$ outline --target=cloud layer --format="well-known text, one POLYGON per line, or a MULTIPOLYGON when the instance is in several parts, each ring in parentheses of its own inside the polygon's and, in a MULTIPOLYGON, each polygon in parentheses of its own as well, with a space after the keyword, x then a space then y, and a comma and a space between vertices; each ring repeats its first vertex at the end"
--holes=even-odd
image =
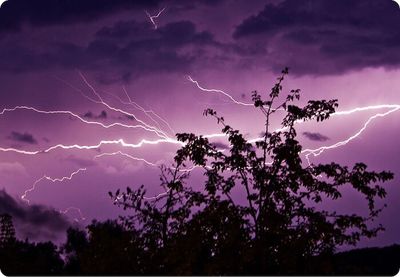
POLYGON ((115 0, 111 1, 107 0, 87 0, 83 1, 77 0, 72 0, 68 1, 62 0, 9 0, 1 6, 0 13, 0 32, 9 31, 18 31, 23 23, 27 23, 34 26, 42 26, 68 24, 96 20, 104 16, 123 10, 153 7, 160 1, 156 0, 115 0))
POLYGON ((296 74, 336 74, 350 70, 382 66, 389 68, 400 65, 400 54, 398 50, 400 43, 400 10, 398 5, 391 0, 383 0, 379 1, 373 0, 309 0, 305 1, 291 0, 286 0, 277 5, 266 5, 264 9, 257 14, 246 19, 238 25, 233 36, 238 40, 254 43, 262 41, 266 43, 269 57, 275 69, 280 69, 285 65, 292 67, 296 74), (313 57, 313 62, 310 62, 309 57, 313 57))

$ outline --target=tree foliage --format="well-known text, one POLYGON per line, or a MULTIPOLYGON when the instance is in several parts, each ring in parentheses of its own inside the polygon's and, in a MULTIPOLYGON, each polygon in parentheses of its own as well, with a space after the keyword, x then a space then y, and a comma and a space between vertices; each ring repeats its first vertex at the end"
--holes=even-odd
POLYGON ((185 133, 177 135, 177 139, 185 144, 177 153, 172 167, 162 167, 160 182, 166 192, 155 198, 145 198, 146 189, 142 186, 135 190, 129 188, 124 192, 109 193, 115 204, 132 211, 130 216, 121 217, 125 227, 135 233, 140 239, 144 252, 151 267, 143 270, 155 274, 283 274, 309 272, 308 263, 317 256, 331 255, 339 245, 355 245, 363 237, 373 237, 384 228, 380 225, 371 226, 370 222, 378 216, 383 207, 376 207, 376 200, 386 196, 385 189, 379 184, 393 178, 393 174, 385 171, 379 172, 369 171, 364 163, 356 163, 353 167, 343 166, 334 162, 327 164, 305 164, 301 156, 302 147, 297 139, 295 124, 300 121, 323 121, 328 119, 338 105, 337 100, 321 100, 309 101, 303 108, 294 104, 300 97, 300 89, 292 90, 284 97, 282 83, 288 72, 286 68, 269 93, 267 101, 256 91, 251 94, 254 105, 265 117, 264 135, 254 142, 248 141, 243 134, 226 123, 225 119, 212 109, 205 110, 204 115, 214 117, 229 141, 229 150, 221 151, 204 136, 185 133), (336 211, 322 208, 321 203, 328 200, 336 201, 341 199, 344 187, 352 188, 367 200, 367 214, 341 214, 336 211), (196 190, 187 183, 191 165, 204 169, 205 183, 202 189, 196 190), (282 118, 282 129, 271 131, 272 116, 283 111, 287 114, 282 118), (232 197, 233 191, 241 188, 246 203, 232 197))

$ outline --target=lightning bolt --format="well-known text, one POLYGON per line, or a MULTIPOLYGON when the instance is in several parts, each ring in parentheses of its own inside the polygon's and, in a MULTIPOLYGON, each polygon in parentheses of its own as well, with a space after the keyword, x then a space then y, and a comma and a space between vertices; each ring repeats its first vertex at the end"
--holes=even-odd
POLYGON ((0 151, 7 152, 13 152, 21 154, 30 155, 36 155, 42 153, 48 153, 57 149, 61 149, 68 150, 72 149, 87 150, 97 149, 104 145, 119 145, 123 147, 134 148, 139 148, 147 144, 152 145, 156 145, 162 143, 166 143, 177 144, 182 146, 186 144, 181 142, 174 139, 165 139, 151 140, 143 139, 139 142, 135 144, 136 143, 128 143, 121 139, 115 140, 101 140, 98 144, 94 145, 81 145, 77 144, 71 145, 58 144, 48 148, 44 150, 28 151, 18 149, 14 148, 4 148, 0 147, 0 151))
POLYGON ((222 90, 218 89, 208 89, 201 86, 198 81, 194 80, 190 75, 187 75, 187 80, 188 80, 194 84, 195 84, 198 89, 204 92, 215 93, 221 94, 230 99, 233 103, 244 106, 254 106, 254 104, 252 103, 246 103, 236 100, 228 93, 222 90))
POLYGON ((158 136, 161 137, 168 138, 168 135, 163 131, 159 129, 154 126, 151 126, 147 124, 143 121, 139 119, 138 119, 136 115, 123 110, 118 108, 116 108, 105 102, 98 92, 96 90, 93 85, 92 86, 81 72, 78 72, 84 82, 91 90, 95 96, 99 99, 99 103, 103 105, 110 110, 120 113, 126 116, 135 118, 137 121, 143 125, 145 129, 151 130, 157 133, 158 136))
POLYGON ((38 109, 34 107, 28 106, 16 106, 12 108, 4 108, 0 113, 0 115, 4 115, 7 112, 13 112, 17 110, 27 110, 35 112, 41 114, 59 114, 68 115, 79 120, 80 121, 86 124, 95 125, 108 129, 108 128, 117 127, 117 126, 127 128, 142 129, 149 132, 155 133, 157 136, 166 138, 167 136, 164 132, 160 132, 158 129, 151 126, 135 125, 124 124, 119 122, 109 123, 111 124, 105 124, 99 121, 87 120, 77 114, 67 110, 44 110, 38 109))
POLYGON ((121 151, 116 151, 118 152, 107 153, 103 153, 95 156, 94 159, 106 156, 112 156, 119 155, 124 156, 128 158, 136 161, 140 161, 145 163, 146 164, 150 166, 157 167, 158 165, 154 163, 147 161, 146 159, 135 157, 121 151))
MULTIPOLYGON (((305 156, 309 164, 310 164, 309 156, 312 155, 316 157, 323 153, 326 150, 337 148, 343 146, 347 144, 361 135, 367 128, 370 123, 375 119, 384 117, 399 110, 400 110, 400 105, 380 105, 376 106, 372 106, 352 109, 353 112, 358 111, 365 111, 365 110, 381 108, 386 107, 392 107, 389 111, 382 113, 378 113, 368 118, 368 119, 364 124, 361 129, 359 129, 356 133, 344 140, 338 142, 334 144, 327 146, 322 146, 318 148, 314 149, 306 149, 301 152, 306 154, 305 156)), ((336 115, 351 114, 351 111, 347 111, 336 114, 336 115)))
MULTIPOLYGON (((0 115, 10 112, 15 112, 19 110, 27 110, 41 114, 52 115, 67 115, 77 119, 84 124, 93 125, 108 129, 113 127, 132 128, 138 128, 157 135, 158 139, 151 140, 143 138, 138 143, 130 143, 126 142, 122 139, 106 140, 100 140, 97 144, 91 145, 72 144, 72 145, 57 144, 46 149, 40 150, 24 150, 13 148, 6 148, 0 147, 0 151, 5 152, 13 152, 26 155, 34 155, 51 152, 58 149, 67 150, 77 149, 78 150, 84 150, 97 149, 104 145, 117 145, 123 148, 140 148, 146 145, 155 145, 166 143, 184 147, 185 144, 171 137, 162 129, 160 123, 168 127, 171 133, 175 133, 168 122, 152 110, 147 110, 132 100, 125 88, 126 87, 122 87, 128 101, 125 101, 117 96, 114 96, 123 104, 130 105, 134 108, 142 112, 157 126, 149 124, 140 119, 134 114, 119 108, 113 106, 105 101, 83 74, 78 72, 84 83, 90 90, 95 98, 89 97, 80 90, 72 86, 73 89, 77 90, 85 97, 94 103, 105 106, 109 110, 134 118, 140 124, 127 124, 119 122, 106 123, 94 120, 90 120, 86 119, 74 112, 66 110, 43 110, 28 106, 18 106, 11 108, 4 108, 0 113, 0 115)), ((373 121, 387 116, 399 110, 400 110, 400 104, 382 104, 380 105, 373 105, 335 112, 330 116, 335 117, 346 116, 361 112, 388 109, 386 112, 379 112, 369 117, 368 119, 358 131, 349 137, 333 144, 319 147, 315 149, 304 149, 302 152, 310 165, 310 156, 318 157, 325 151, 341 147, 347 144, 361 135, 373 121)), ((45 175, 34 182, 31 188, 27 189, 20 198, 29 204, 30 200, 26 196, 36 189, 37 185, 42 181, 61 182, 72 179, 74 175, 86 170, 86 168, 81 168, 67 176, 58 178, 53 178, 45 175)), ((244 106, 253 106, 253 104, 238 101, 227 92, 217 89, 208 89, 203 87, 188 75, 188 80, 194 84, 200 90, 204 92, 215 93, 221 94, 227 98, 233 103, 244 106)), ((134 160, 143 162, 148 165, 154 167, 158 165, 143 158, 130 155, 121 151, 98 154, 93 159, 109 156, 119 155, 134 160)), ((221 133, 205 134, 203 137, 210 139, 226 137, 226 134, 221 133)), ((71 211, 76 210, 80 215, 81 220, 85 220, 79 208, 70 207, 65 210, 60 212, 65 214, 71 211)), ((168 190, 153 197, 144 197, 144 199, 157 199, 168 193, 168 190)), ((182 170, 183 171, 192 171, 196 166, 182 170)), ((255 138, 248 141, 254 142, 264 138, 255 138)), ((281 128, 274 131, 281 131, 286 128, 281 128)), ((297 121, 296 124, 300 124, 304 121, 297 121)))
POLYGON ((123 85, 123 90, 126 96, 127 96, 128 102, 125 101, 118 96, 110 93, 107 93, 111 96, 117 99, 120 103, 125 105, 129 105, 142 112, 161 129, 160 122, 156 121, 159 120, 168 127, 168 128, 172 135, 175 135, 176 132, 172 129, 171 125, 163 118, 152 110, 147 110, 145 109, 137 103, 133 101, 132 100, 129 95, 125 87, 123 85), (156 120, 154 117, 158 118, 156 120))
MULTIPOLYGON (((174 134, 176 133, 172 128, 170 124, 163 118, 152 110, 146 110, 138 104, 136 102, 132 101, 128 93, 125 88, 126 87, 123 87, 123 91, 124 91, 129 101, 128 103, 132 105, 140 110, 150 117, 155 123, 156 121, 149 115, 152 114, 156 117, 168 127, 170 131, 174 134)), ((122 102, 125 103, 127 102, 122 102)))
POLYGON ((57 182, 63 182, 67 180, 71 180, 73 177, 75 175, 83 171, 86 171, 86 168, 79 168, 79 169, 73 172, 68 176, 61 177, 57 178, 53 178, 46 175, 36 180, 33 184, 31 188, 27 189, 21 197, 21 199, 29 204, 30 204, 30 200, 28 199, 27 198, 28 193, 29 193, 35 190, 37 185, 42 181, 45 180, 47 180, 54 183, 57 182))
POLYGON ((155 15, 150 15, 148 11, 145 10, 145 12, 153 26, 154 26, 154 30, 157 30, 158 28, 158 26, 156 22, 155 23, 155 19, 156 19, 165 11, 166 7, 165 7, 158 11, 159 12, 155 15))
MULTIPOLYGON (((304 149, 301 153, 305 154, 305 158, 310 166, 310 155, 317 157, 325 151, 343 146, 347 144, 361 135, 372 121, 378 118, 387 116, 388 115, 399 110, 400 106, 399 104, 382 104, 380 105, 374 105, 362 107, 358 107, 348 110, 335 112, 330 116, 334 117, 353 114, 357 112, 367 111, 381 109, 389 109, 389 111, 382 113, 378 113, 368 118, 368 119, 361 128, 356 133, 345 139, 331 145, 326 146, 322 146, 316 149, 304 149)), ((194 84, 200 91, 212 93, 218 93, 223 95, 229 99, 234 103, 239 105, 246 106, 255 106, 251 103, 246 103, 239 101, 234 98, 228 93, 222 90, 218 89, 211 88, 211 89, 202 87, 198 82, 188 75, 187 79, 194 84)), ((204 137, 210 138, 223 137, 225 134, 211 134, 204 137)), ((264 139, 259 137, 254 139, 248 141, 252 143, 264 139)), ((287 128, 279 128, 274 131, 283 131, 287 128)), ((305 121, 299 120, 295 123, 302 123, 305 121)))

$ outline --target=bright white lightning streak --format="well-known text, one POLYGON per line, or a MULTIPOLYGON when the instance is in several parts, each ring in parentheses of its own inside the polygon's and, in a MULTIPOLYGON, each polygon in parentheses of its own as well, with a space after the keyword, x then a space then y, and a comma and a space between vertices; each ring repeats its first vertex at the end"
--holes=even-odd
POLYGON ((155 30, 159 29, 158 28, 158 26, 156 22, 155 23, 155 19, 156 19, 165 11, 166 7, 165 7, 160 10, 159 11, 156 15, 153 15, 153 16, 148 13, 149 12, 145 10, 145 12, 149 19, 153 25, 155 30))
POLYGON ((77 222, 86 220, 86 219, 83 214, 80 208, 74 207, 69 207, 63 210, 60 210, 59 213, 61 213, 65 215, 69 212, 74 210, 75 211, 79 214, 80 219, 76 218, 73 219, 77 222))
POLYGON ((105 124, 101 122, 87 120, 76 114, 70 111, 66 110, 49 110, 51 111, 41 110, 33 107, 27 106, 15 106, 17 107, 9 108, 4 108, 0 113, 1 116, 7 112, 13 112, 17 110, 28 110, 43 114, 60 114, 69 115, 75 118, 84 123, 93 125, 97 125, 107 129, 113 127, 117 126, 127 128, 138 128, 143 129, 147 131, 152 132, 156 134, 160 137, 166 137, 162 134, 156 129, 149 127, 141 125, 131 125, 125 124, 118 122, 111 123, 109 124, 105 124))
POLYGON ((62 149, 66 150, 73 149, 86 150, 97 149, 104 145, 110 145, 115 144, 123 146, 121 147, 134 148, 139 148, 146 144, 152 145, 156 145, 162 143, 180 144, 181 146, 186 145, 182 142, 178 141, 174 139, 167 139, 149 140, 143 139, 138 143, 135 144, 127 143, 122 139, 116 140, 104 140, 100 141, 97 145, 80 145, 76 144, 72 145, 67 145, 59 144, 48 148, 44 150, 31 151, 27 151, 13 148, 4 148, 0 147, 0 151, 7 152, 13 152, 21 154, 30 155, 34 155, 42 153, 47 153, 54 150, 58 149, 62 149))
MULTIPOLYGON (((184 143, 176 140, 176 139, 167 138, 165 139, 160 139, 151 141, 144 139, 138 143, 134 144, 126 143, 123 139, 113 140, 104 140, 96 145, 67 145, 59 144, 51 147, 44 150, 34 151, 29 151, 21 150, 13 148, 4 148, 0 147, 0 151, 7 152, 14 152, 22 154, 30 155, 34 155, 42 153, 46 153, 59 148, 64 149, 74 149, 85 150, 96 149, 103 145, 112 144, 118 144, 123 147, 134 148, 139 148, 147 144, 152 145, 156 145, 161 143, 165 143, 178 144, 184 147, 184 143)), ((363 127, 356 134, 345 140, 333 145, 329 146, 321 147, 317 149, 309 149, 303 150, 303 153, 319 153, 316 156, 328 149, 330 149, 345 145, 346 144, 361 134, 366 128, 372 120, 378 117, 383 117, 387 115, 400 109, 400 105, 381 105, 362 107, 346 111, 338 111, 330 116, 348 115, 356 112, 379 109, 384 108, 390 108, 392 109, 385 113, 380 113, 370 117, 363 127)), ((226 137, 226 134, 218 133, 214 134, 208 134, 203 137, 210 138, 215 138, 226 137)), ((249 140, 249 142, 253 143, 263 138, 257 138, 249 140)), ((283 130, 283 128, 275 130, 276 131, 283 130)), ((297 123, 301 123, 301 121, 297 123)))
POLYGON ((190 76, 188 74, 187 78, 190 82, 194 83, 197 87, 199 89, 204 92, 217 93, 222 94, 227 97, 234 103, 239 105, 248 106, 254 106, 254 104, 252 103, 246 103, 239 101, 235 100, 231 95, 227 93, 222 90, 216 89, 208 89, 201 86, 198 81, 195 80, 190 76))
POLYGON ((91 90, 96 96, 99 100, 101 104, 105 106, 109 109, 116 112, 123 114, 127 116, 135 118, 137 121, 147 128, 156 132, 159 137, 168 138, 169 136, 163 131, 153 126, 151 126, 141 120, 137 118, 137 116, 131 113, 125 111, 121 109, 113 107, 104 101, 100 95, 95 89, 88 81, 85 77, 81 72, 78 72, 84 82, 91 90))
POLYGON ((25 200, 29 205, 31 200, 27 199, 27 194, 35 190, 38 183, 39 183, 44 180, 47 180, 53 182, 53 183, 58 182, 62 182, 66 180, 70 180, 74 177, 73 176, 81 172, 82 171, 86 171, 86 168, 79 168, 79 169, 73 172, 68 176, 63 177, 59 178, 53 178, 46 175, 45 175, 34 182, 31 188, 27 189, 21 197, 21 198, 24 202, 25 200))
MULTIPOLYGON (((306 153, 305 157, 310 165, 309 156, 311 154, 315 157, 319 156, 321 154, 326 150, 337 148, 341 146, 345 145, 354 139, 360 136, 362 132, 364 132, 370 123, 375 119, 380 117, 384 117, 390 114, 399 110, 400 110, 400 105, 390 105, 395 107, 384 113, 379 113, 372 116, 366 121, 361 129, 353 135, 346 139, 338 142, 334 144, 327 146, 323 146, 316 149, 304 149, 301 153, 306 153)), ((353 110, 365 110, 365 108, 357 108, 353 110)))

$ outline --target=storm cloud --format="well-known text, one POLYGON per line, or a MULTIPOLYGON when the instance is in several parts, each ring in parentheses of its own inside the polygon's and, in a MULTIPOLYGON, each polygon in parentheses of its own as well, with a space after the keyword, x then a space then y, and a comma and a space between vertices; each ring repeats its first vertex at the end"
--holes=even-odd
POLYGON ((21 29, 23 23, 27 23, 34 26, 43 26, 69 24, 82 21, 85 22, 99 19, 100 18, 122 10, 140 9, 152 7, 156 6, 161 1, 155 0, 115 0, 111 1, 107 0, 72 0, 68 1, 62 0, 8 0, 0 7, 0 32, 9 31, 17 31, 21 29))
POLYGON ((153 31, 148 23, 144 24, 134 21, 120 21, 109 27, 102 27, 95 33, 93 38, 85 45, 80 45, 73 42, 65 41, 46 43, 42 47, 34 49, 28 44, 20 42, 6 42, 2 44, 0 55, 0 71, 20 73, 36 71, 41 71, 60 68, 73 70, 77 68, 86 71, 93 71, 98 73, 98 79, 104 83, 111 83, 121 81, 127 81, 151 73, 174 72, 185 73, 197 61, 201 61, 207 53, 202 49, 207 46, 219 47, 212 34, 206 31, 198 31, 195 24, 189 21, 178 21, 167 24, 153 31))
POLYGON ((276 5, 269 4, 257 14, 242 21, 235 30, 233 36, 238 41, 254 44, 263 42, 267 45, 268 53, 268 59, 271 63, 274 70, 279 70, 286 66, 293 68, 293 73, 301 75, 308 74, 316 75, 323 74, 335 74, 367 67, 384 67, 391 68, 400 64, 400 53, 398 49, 400 45, 400 8, 393 0, 309 0, 305 1, 291 0, 286 0, 276 5), (310 56, 314 57, 312 62, 308 61, 310 56))
POLYGON ((55 210, 47 206, 34 204, 32 205, 28 205, 20 200, 16 200, 4 190, 0 190, 0 214, 6 213, 12 216, 16 228, 17 236, 22 239, 29 238, 35 240, 43 240, 56 239, 61 235, 65 233, 66 229, 70 226, 70 222, 61 214, 55 210))

